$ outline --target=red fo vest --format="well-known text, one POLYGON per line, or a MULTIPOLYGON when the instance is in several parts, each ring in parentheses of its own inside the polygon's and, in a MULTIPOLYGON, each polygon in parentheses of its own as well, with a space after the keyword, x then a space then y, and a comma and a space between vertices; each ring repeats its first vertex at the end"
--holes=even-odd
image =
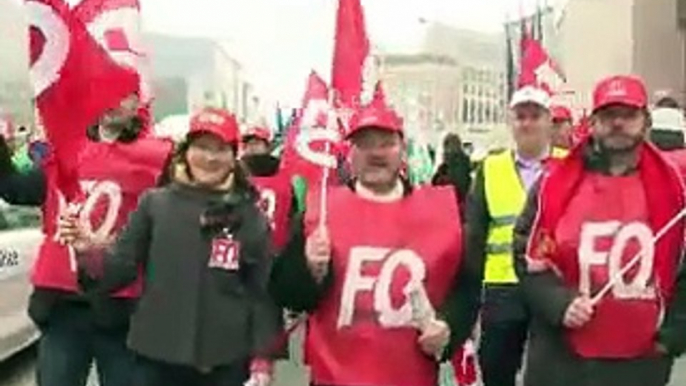
POLYGON ((260 192, 261 196, 260 206, 269 220, 272 227, 272 239, 274 247, 278 250, 284 247, 288 239, 289 229, 289 217, 291 210, 293 195, 290 182, 287 173, 280 172, 275 175, 267 177, 251 177, 251 180, 260 192))
MULTIPOLYGON (((580 185, 577 195, 573 197, 567 210, 560 220, 555 233, 558 249, 559 266, 568 285, 582 293, 596 293, 625 265, 637 254, 642 245, 652 251, 653 232, 650 227, 645 193, 639 176, 615 177, 588 174, 580 185)), ((651 352, 663 305, 657 288, 653 269, 655 260, 665 257, 647 253, 644 259, 626 274, 623 283, 619 283, 596 307, 593 319, 583 328, 569 331, 569 339, 575 351, 583 357, 624 358, 637 357, 651 352)), ((673 261, 675 271, 677 262, 673 261)))
MULTIPOLYGON (((435 386, 437 382, 437 365, 434 359, 423 354, 417 343, 418 332, 412 325, 412 311, 405 292, 416 281, 422 281, 433 306, 441 305, 455 279, 461 258, 461 229, 455 194, 451 188, 421 188, 399 201, 392 203, 379 203, 365 200, 346 187, 330 188, 327 225, 332 243, 333 274, 334 282, 319 307, 310 317, 306 344, 307 362, 311 366, 313 382, 317 384, 356 385, 435 386)), ((307 235, 318 225, 318 208, 315 198, 309 206, 305 222, 307 235)))
MULTIPOLYGON (((81 218, 87 228, 96 235, 104 239, 117 233, 126 222, 130 212, 136 208, 139 197, 145 190, 154 186, 163 172, 163 168, 172 148, 171 143, 152 138, 139 140, 131 144, 113 143, 88 143, 80 156, 79 176, 82 188, 86 196, 81 213, 81 218)), ((44 238, 32 274, 32 283, 36 287, 78 292, 75 260, 69 249, 55 241, 56 221, 65 202, 61 193, 57 190, 53 173, 48 172, 48 190, 44 208, 44 238)), ((142 282, 138 280, 135 284, 115 294, 116 297, 133 298, 139 296, 142 282)))
POLYGON ((634 258, 642 246, 647 252, 638 264, 630 270, 596 306, 592 320, 580 329, 567 331, 567 338, 576 354, 586 358, 625 359, 653 355, 656 332, 661 322, 664 305, 671 300, 681 255, 684 231, 684 221, 680 221, 657 242, 653 243, 653 236, 682 209, 684 204, 684 190, 676 172, 651 145, 644 145, 641 150, 638 172, 631 176, 612 177, 585 170, 581 149, 577 149, 551 173, 543 179, 536 222, 533 228, 527 255, 532 260, 547 260, 555 267, 569 289, 577 293, 596 294, 634 258))

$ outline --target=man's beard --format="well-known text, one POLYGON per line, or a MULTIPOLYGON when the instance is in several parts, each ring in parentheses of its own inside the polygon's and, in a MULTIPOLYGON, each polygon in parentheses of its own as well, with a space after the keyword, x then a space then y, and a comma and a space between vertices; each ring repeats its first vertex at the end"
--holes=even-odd
POLYGON ((628 144, 620 147, 609 145, 606 140, 608 138, 599 138, 597 142, 601 151, 606 154, 610 155, 615 154, 624 154, 633 152, 643 141, 643 136, 635 136, 635 137, 623 135, 619 134, 622 136, 630 140, 628 144))

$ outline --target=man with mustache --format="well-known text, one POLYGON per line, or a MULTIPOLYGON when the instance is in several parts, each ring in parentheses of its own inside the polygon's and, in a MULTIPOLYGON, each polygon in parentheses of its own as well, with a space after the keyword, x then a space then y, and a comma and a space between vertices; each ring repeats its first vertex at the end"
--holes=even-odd
POLYGON ((306 361, 310 365, 312 385, 319 386, 435 386, 438 381, 437 360, 445 360, 469 336, 477 314, 481 286, 480 271, 468 266, 462 256, 462 229, 457 196, 451 187, 424 187, 414 190, 400 174, 405 148, 402 120, 388 107, 372 105, 363 108, 354 119, 348 138, 352 143, 351 161, 354 178, 349 186, 329 187, 324 214, 320 210, 319 188, 311 190, 305 215, 281 255, 277 258, 272 272, 271 292, 281 306, 309 313, 306 343, 306 361))
POLYGON ((467 259, 484 270, 484 302, 481 317, 481 339, 479 351, 479 359, 485 386, 514 386, 528 333, 529 314, 523 304, 514 268, 512 250, 512 231, 516 217, 523 207, 529 190, 550 162, 551 158, 564 156, 565 151, 551 147, 552 124, 550 96, 542 89, 532 86, 526 86, 514 93, 510 105, 513 138, 515 142, 514 149, 490 155, 484 160, 482 168, 477 171, 473 188, 467 199, 466 222, 470 230, 467 241, 467 259))
POLYGON ((515 252, 522 293, 533 315, 525 377, 525 386, 663 386, 668 384, 672 360, 686 350, 686 272, 681 268, 684 251, 684 220, 680 213, 685 205, 684 188, 677 171, 646 138, 650 123, 645 86, 640 79, 632 76, 613 76, 601 81, 593 92, 592 133, 534 187, 515 228, 515 252))

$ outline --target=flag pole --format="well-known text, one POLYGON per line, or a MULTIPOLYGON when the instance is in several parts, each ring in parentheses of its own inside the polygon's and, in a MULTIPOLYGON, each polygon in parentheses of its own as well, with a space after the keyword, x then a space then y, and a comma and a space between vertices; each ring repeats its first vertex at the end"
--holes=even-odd
MULTIPOLYGON (((320 184, 320 206, 319 225, 321 228, 325 228, 328 215, 327 195, 328 189, 328 181, 330 177, 331 169, 327 164, 322 171, 322 178, 320 184)), ((336 130, 337 116, 334 106, 334 99, 335 90, 331 90, 329 93, 328 102, 328 109, 326 130, 336 130)), ((331 145, 330 141, 325 141, 325 147, 324 151, 325 155, 330 155, 331 151, 331 145)))
MULTIPOLYGON (((591 301, 593 305, 597 305, 608 292, 621 280, 622 280, 625 274, 640 262, 645 252, 645 248, 641 248, 641 250, 631 259, 629 263, 622 267, 622 269, 613 276, 610 280, 598 293, 594 295, 591 301)), ((686 207, 685 207, 657 232, 651 241, 653 244, 657 244, 660 239, 686 215, 686 207)))

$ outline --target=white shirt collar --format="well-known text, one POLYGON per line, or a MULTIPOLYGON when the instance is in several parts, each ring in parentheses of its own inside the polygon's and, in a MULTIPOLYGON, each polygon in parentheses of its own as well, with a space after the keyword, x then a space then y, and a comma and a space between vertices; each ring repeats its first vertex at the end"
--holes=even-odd
POLYGON ((543 152, 538 156, 534 158, 523 158, 519 152, 515 150, 514 153, 515 161, 520 164, 525 165, 539 164, 548 158, 549 158, 551 150, 548 145, 543 152))
POLYGON ((376 193, 365 187, 358 181, 355 182, 355 192, 361 197, 368 200, 376 202, 384 203, 388 203, 400 200, 403 196, 404 188, 402 183, 399 178, 394 188, 389 192, 384 194, 380 194, 376 193))

